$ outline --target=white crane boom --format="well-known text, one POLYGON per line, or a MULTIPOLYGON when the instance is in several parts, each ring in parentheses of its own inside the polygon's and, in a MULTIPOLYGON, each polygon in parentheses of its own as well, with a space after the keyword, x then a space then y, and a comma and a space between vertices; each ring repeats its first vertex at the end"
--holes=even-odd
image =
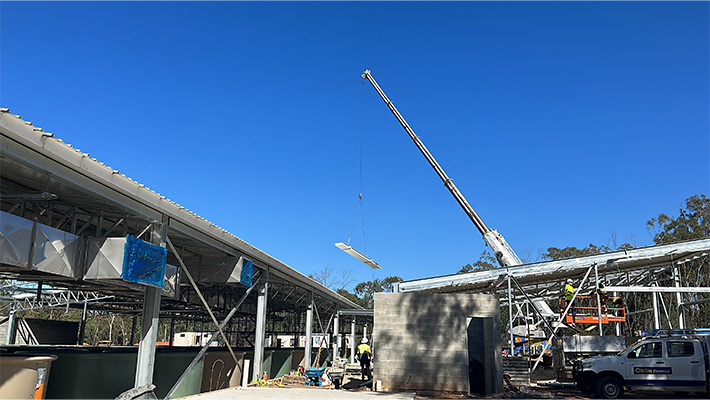
POLYGON ((523 264, 519 258, 508 244, 501 234, 496 231, 489 228, 485 224, 435 159, 383 91, 376 82, 372 76, 370 70, 365 70, 361 77, 370 82, 383 100, 429 163, 434 169, 446 187, 450 192, 482 235, 484 240, 492 249, 499 263, 502 267, 506 267, 523 264))

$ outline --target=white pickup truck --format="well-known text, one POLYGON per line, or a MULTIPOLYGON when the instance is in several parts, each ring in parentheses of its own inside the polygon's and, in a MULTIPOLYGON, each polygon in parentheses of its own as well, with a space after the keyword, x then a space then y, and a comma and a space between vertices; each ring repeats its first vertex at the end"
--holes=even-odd
POLYGON ((708 393, 708 387, 710 362, 707 351, 710 347, 710 335, 646 336, 615 356, 604 356, 587 358, 576 362, 573 369, 573 376, 578 388, 585 394, 595 393, 598 397, 610 399, 623 397, 624 389, 635 390, 657 390, 690 393, 708 393))

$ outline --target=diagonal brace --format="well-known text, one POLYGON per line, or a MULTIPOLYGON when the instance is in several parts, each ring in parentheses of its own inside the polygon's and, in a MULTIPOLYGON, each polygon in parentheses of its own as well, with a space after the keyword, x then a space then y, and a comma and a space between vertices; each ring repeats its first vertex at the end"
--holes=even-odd
MULTIPOLYGON (((557 325, 553 330, 552 334, 554 336, 558 328, 562 326, 562 322, 566 316, 580 291, 596 264, 592 264, 589 268, 584 276, 577 289, 574 293, 572 298, 569 302, 562 315, 557 325)), ((542 353, 537 359, 533 367, 530 372, 532 374, 541 360, 542 360, 542 353)), ((552 339, 552 335, 550 337, 545 343, 549 344, 552 339)), ((544 354, 544 348, 543 351, 544 354)))
POLYGON ((171 250, 177 259, 183 271, 188 278, 193 288, 196 292, 199 298, 203 304, 206 308, 211 318, 218 330, 222 337, 224 341, 226 346, 235 362, 238 363, 237 358, 226 336, 223 331, 219 326, 220 325, 213 313, 207 302, 201 292, 186 266, 168 237, 166 239, 169 246, 171 250))
POLYGON ((260 276, 249 289, 245 293, 234 308, 230 312, 218 327, 218 330, 213 332, 209 340, 195 357, 177 381, 166 395, 165 400, 169 400, 179 386, 189 373, 199 361, 216 338, 216 334, 222 330, 235 314, 238 309, 245 300, 261 278, 260 276))

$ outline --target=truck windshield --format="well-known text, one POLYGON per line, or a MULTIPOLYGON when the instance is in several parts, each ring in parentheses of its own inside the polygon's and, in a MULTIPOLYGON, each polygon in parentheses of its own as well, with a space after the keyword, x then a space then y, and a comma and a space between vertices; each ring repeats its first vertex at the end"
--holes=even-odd
POLYGON ((629 351, 642 341, 644 339, 640 339, 629 346, 625 349, 618 353, 617 356, 622 356, 626 355, 629 351))

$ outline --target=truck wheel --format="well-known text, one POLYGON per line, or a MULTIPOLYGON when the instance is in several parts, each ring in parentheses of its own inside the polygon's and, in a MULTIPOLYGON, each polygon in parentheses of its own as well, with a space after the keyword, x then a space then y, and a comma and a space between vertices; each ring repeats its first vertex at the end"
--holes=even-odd
POLYGON ((610 376, 606 376, 599 379, 596 384, 596 395, 601 398, 608 399, 615 399, 623 397, 623 387, 621 383, 617 378, 610 376))

